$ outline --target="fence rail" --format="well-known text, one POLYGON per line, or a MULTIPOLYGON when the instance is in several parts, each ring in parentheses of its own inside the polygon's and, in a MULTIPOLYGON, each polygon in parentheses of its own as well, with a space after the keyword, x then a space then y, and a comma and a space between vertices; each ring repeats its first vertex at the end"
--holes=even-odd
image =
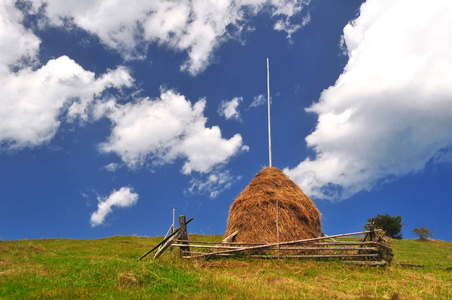
POLYGON ((186 222, 184 216, 179 216, 180 227, 175 230, 171 239, 166 238, 162 243, 165 245, 156 257, 161 254, 168 245, 179 250, 181 255, 184 259, 196 259, 200 258, 209 259, 217 257, 241 257, 245 256, 254 258, 273 259, 328 259, 332 258, 337 259, 342 259, 350 263, 373 265, 382 265, 390 262, 393 256, 391 247, 382 230, 374 229, 373 224, 369 224, 369 230, 365 231, 342 234, 299 240, 274 243, 244 243, 234 242, 233 239, 238 232, 226 238, 221 242, 197 241, 188 240, 187 225, 193 218, 186 222), (363 241, 342 241, 334 240, 334 238, 338 238, 354 236, 364 236, 363 241))

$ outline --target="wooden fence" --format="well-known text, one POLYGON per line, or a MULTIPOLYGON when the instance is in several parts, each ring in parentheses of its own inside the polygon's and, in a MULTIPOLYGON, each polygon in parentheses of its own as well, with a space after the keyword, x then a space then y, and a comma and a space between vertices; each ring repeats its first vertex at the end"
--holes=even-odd
POLYGON ((217 257, 248 257, 270 259, 340 259, 349 263, 375 265, 382 265, 390 263, 393 257, 392 250, 387 239, 381 229, 375 229, 371 223, 368 231, 365 231, 327 236, 315 238, 275 243, 242 243, 234 242, 233 239, 237 232, 220 242, 197 241, 189 240, 187 233, 187 226, 188 222, 185 222, 185 216, 179 216, 180 227, 167 237, 158 245, 154 248, 160 247, 155 256, 157 257, 168 247, 178 248, 181 254, 184 259, 196 259, 200 258, 209 259, 217 257), (342 239, 345 237, 358 236, 365 237, 360 241, 346 239, 342 239), (334 240, 341 237, 342 241, 334 240))

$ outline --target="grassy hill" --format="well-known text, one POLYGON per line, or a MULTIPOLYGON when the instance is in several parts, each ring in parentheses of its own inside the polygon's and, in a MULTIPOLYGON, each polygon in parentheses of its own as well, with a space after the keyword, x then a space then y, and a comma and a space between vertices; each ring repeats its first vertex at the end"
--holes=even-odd
MULTIPOLYGON (((0 299, 179 299, 189 298, 196 299, 452 299, 452 243, 442 241, 394 240, 392 246, 396 255, 390 267, 374 267, 347 265, 340 261, 290 260, 225 259, 203 260, 184 260, 179 258, 176 251, 167 251, 157 261, 149 257, 137 263, 137 258, 148 251, 162 239, 130 236, 118 236, 96 240, 49 239, 13 241, 0 241, 0 299), (401 263, 424 264, 424 268, 402 266, 401 263)), ((223 236, 191 236, 191 239, 218 241, 223 236)))

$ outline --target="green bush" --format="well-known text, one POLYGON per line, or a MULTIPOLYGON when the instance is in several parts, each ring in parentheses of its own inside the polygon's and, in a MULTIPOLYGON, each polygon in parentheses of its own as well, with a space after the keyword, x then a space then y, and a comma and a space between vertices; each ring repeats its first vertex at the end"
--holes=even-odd
POLYGON ((363 227, 367 230, 369 229, 368 224, 373 221, 374 225, 376 229, 381 229, 385 231, 387 236, 396 239, 404 239, 401 233, 403 224, 402 223, 402 216, 398 215, 396 216, 392 216, 388 214, 377 214, 377 216, 372 218, 368 219, 368 223, 363 227))
POLYGON ((433 231, 429 229, 424 227, 419 227, 421 228, 416 228, 411 231, 416 234, 420 239, 424 240, 433 237, 433 231))

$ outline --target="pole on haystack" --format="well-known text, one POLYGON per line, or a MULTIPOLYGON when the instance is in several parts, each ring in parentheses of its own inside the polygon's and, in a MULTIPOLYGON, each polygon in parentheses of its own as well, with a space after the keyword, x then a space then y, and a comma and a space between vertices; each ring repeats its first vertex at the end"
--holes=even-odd
POLYGON ((280 258, 280 245, 279 228, 279 205, 278 196, 276 199, 276 218, 277 236, 277 241, 278 245, 277 254, 279 260, 280 258))
POLYGON ((269 167, 272 167, 272 162, 271 143, 271 132, 270 113, 270 85, 269 66, 269 60, 267 57, 267 85, 268 103, 268 131, 269 149, 269 167))

